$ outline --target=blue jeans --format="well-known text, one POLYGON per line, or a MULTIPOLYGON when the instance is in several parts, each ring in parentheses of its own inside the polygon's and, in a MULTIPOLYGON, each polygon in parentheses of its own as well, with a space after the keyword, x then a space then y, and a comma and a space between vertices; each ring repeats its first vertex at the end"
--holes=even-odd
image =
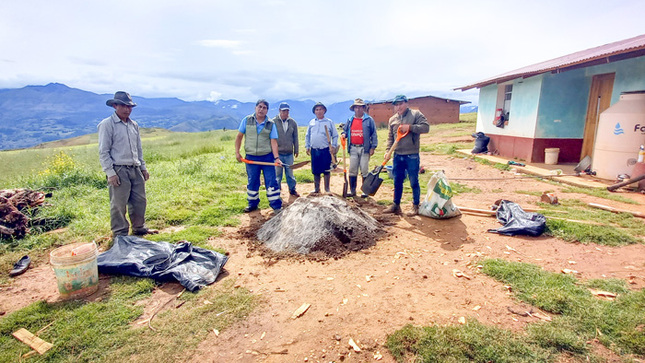
MULTIPOLYGON (((280 189, 275 176, 275 167, 272 165, 268 165, 246 164, 246 169, 248 178, 247 191, 247 198, 249 207, 254 208, 258 206, 259 200, 260 177, 263 173, 266 190, 267 199, 268 199, 270 207, 274 209, 280 209, 282 206, 282 201, 280 197, 280 189)), ((246 159, 253 161, 274 162, 273 154, 271 153, 261 156, 246 155, 246 159)))
POLYGON ((395 154, 393 160, 393 168, 392 172, 394 177, 394 198, 393 202, 398 205, 401 201, 403 190, 403 185, 407 171, 408 176, 413 193, 413 205, 419 205, 420 201, 420 187, 418 177, 420 166, 420 160, 418 152, 417 154, 401 155, 395 154))
MULTIPOLYGON (((288 187, 290 193, 294 193, 296 190, 296 180, 294 176, 293 171, 290 167, 275 167, 276 176, 277 182, 281 189, 282 175, 283 177, 283 170, 285 170, 285 176, 288 187)), ((279 154, 279 157, 283 164, 292 165, 294 162, 294 154, 279 154)))

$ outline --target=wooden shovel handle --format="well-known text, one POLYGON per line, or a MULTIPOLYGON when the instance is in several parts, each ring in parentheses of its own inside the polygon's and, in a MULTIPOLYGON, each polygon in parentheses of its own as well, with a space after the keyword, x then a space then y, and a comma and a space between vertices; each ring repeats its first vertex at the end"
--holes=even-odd
POLYGON ((619 188, 639 181, 645 179, 645 174, 643 174, 636 177, 630 179, 607 187, 608 192, 609 191, 614 191, 619 188))
POLYGON ((242 162, 249 164, 263 165, 272 166, 281 166, 277 163, 274 163, 258 161, 253 161, 243 158, 242 157, 242 162))
POLYGON ((335 155, 333 151, 333 148, 330 135, 328 129, 327 125, 324 125, 325 131, 329 146, 330 154, 332 158, 332 160, 334 164, 337 164, 337 160, 335 155))
POLYGON ((392 154, 397 146, 399 141, 409 133, 409 130, 405 132, 401 132, 400 129, 400 125, 397 131, 397 137, 394 142, 385 156, 385 160, 383 161, 382 166, 385 166, 390 159, 392 154))

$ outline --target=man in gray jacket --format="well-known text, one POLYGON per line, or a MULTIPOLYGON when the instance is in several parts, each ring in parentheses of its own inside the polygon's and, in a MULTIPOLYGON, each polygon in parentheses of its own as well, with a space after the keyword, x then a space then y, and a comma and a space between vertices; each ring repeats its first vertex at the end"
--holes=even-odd
MULTIPOLYGON (((294 158, 297 158, 299 153, 298 132, 298 126, 295 120, 289 116, 290 106, 284 102, 279 105, 279 115, 272 120, 276 126, 278 133, 278 147, 279 157, 284 165, 292 165, 294 162, 294 158)), ((296 190, 296 182, 293 171, 290 167, 276 166, 276 177, 279 185, 281 185, 283 172, 285 169, 286 180, 289 190, 290 195, 297 197, 301 196, 296 190)))
POLYGON ((145 188, 145 183, 150 177, 143 158, 138 124, 129 117, 132 110, 136 105, 128 93, 121 91, 115 93, 114 98, 106 101, 106 105, 114 108, 115 112, 109 117, 101 121, 98 125, 99 159, 103 170, 106 174, 108 182, 110 205, 111 228, 113 236, 122 235, 128 235, 130 226, 126 218, 126 207, 132 224, 132 234, 139 235, 157 233, 159 232, 145 227, 145 214, 147 202, 145 188))
POLYGON ((403 183, 407 172, 411 187, 413 191, 413 206, 412 211, 407 215, 411 216, 418 215, 420 199, 420 188, 418 177, 420 166, 419 150, 420 148, 420 134, 429 132, 429 124, 425 116, 419 111, 408 108, 408 100, 406 96, 402 95, 397 95, 393 102, 395 113, 390 119, 388 123, 388 133, 387 150, 391 149, 399 129, 403 133, 410 132, 400 140, 394 152, 393 160, 394 192, 393 204, 383 212, 388 213, 401 214, 400 204, 403 191, 403 183))

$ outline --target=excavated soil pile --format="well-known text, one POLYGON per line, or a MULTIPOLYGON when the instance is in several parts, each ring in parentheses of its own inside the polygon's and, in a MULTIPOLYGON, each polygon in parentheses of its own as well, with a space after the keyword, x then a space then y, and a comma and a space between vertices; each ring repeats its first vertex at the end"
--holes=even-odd
POLYGON ((382 229, 379 223, 369 215, 357 207, 349 205, 346 201, 333 196, 299 198, 282 212, 265 223, 257 232, 257 237, 267 248, 276 253, 295 254, 322 254, 330 258, 339 258, 352 251, 356 251, 373 246, 382 229))

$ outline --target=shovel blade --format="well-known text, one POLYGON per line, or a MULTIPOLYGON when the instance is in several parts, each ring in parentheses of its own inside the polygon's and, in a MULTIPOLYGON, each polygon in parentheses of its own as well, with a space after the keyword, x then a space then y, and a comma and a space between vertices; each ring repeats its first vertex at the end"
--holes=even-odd
POLYGON ((306 165, 310 162, 310 160, 306 160, 301 162, 295 163, 291 166, 289 167, 293 170, 300 168, 306 165))
POLYGON ((375 195, 383 181, 378 174, 370 173, 364 180, 361 189, 363 193, 371 196, 375 195))
POLYGON ((342 196, 343 198, 347 198, 348 196, 348 183, 347 174, 345 171, 344 176, 344 180, 342 196))

